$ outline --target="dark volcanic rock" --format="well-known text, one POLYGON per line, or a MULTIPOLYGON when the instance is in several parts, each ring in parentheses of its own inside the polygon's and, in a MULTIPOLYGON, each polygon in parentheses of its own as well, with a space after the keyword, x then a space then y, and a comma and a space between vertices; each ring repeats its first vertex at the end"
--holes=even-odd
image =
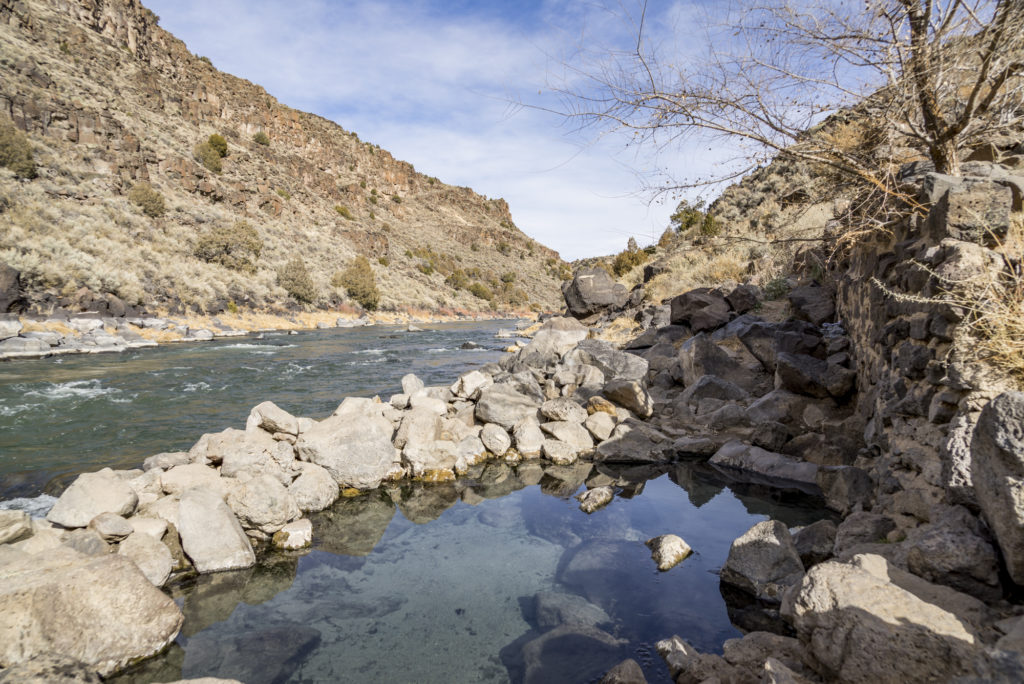
POLYGON ((564 284, 562 289, 569 314, 577 318, 585 318, 609 309, 621 308, 628 299, 629 294, 625 286, 617 283, 602 269, 598 267, 578 270, 572 280, 564 284))
POLYGON ((673 324, 682 324, 689 325, 694 332, 712 330, 728 322, 730 317, 730 307, 726 299, 721 293, 709 288, 698 288, 678 296, 671 300, 671 315, 670 319, 673 324))

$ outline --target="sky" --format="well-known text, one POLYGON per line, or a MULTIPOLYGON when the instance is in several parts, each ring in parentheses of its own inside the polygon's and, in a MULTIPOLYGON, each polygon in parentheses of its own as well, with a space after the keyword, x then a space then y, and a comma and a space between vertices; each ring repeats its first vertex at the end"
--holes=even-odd
MULTIPOLYGON (((578 74, 565 66, 585 63, 590 56, 633 48, 641 4, 638 0, 530 0, 143 0, 160 18, 160 25, 184 41, 193 53, 210 58, 217 68, 259 84, 285 105, 324 116, 443 182, 470 187, 485 196, 506 198, 518 227, 568 260, 617 253, 634 236, 640 245, 656 242, 681 196, 669 193, 656 196, 648 188, 673 176, 711 167, 722 155, 703 147, 655 149, 633 145, 622 134, 580 127, 550 109, 564 108, 551 86, 580 83, 578 74)), ((686 30, 695 1, 653 1, 644 22, 649 36, 680 55, 693 48, 686 30)))

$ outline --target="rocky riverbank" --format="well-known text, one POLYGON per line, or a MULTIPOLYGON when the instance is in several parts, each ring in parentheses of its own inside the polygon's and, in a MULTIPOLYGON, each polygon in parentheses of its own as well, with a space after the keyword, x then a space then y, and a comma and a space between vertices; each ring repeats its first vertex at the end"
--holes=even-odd
MULTIPOLYGON (((977 362, 965 309, 942 303, 943 285, 1009 262, 984 231, 1018 220, 1019 202, 995 173, 957 180, 908 168, 907 184, 932 210, 899 226, 893 235, 855 248, 826 282, 803 281, 788 293, 788 315, 765 318, 764 294, 749 284, 684 292, 666 303, 647 307, 599 270, 581 272, 564 288, 569 316, 547 319, 525 346, 444 386, 427 387, 413 374, 402 379, 402 392, 386 399, 348 397, 324 420, 293 416, 267 401, 252 409, 245 427, 201 436, 189 451, 153 455, 137 470, 82 474, 63 494, 42 522, 13 511, 0 516, 0 616, 0 666, 36 667, 54 654, 79 661, 82 671, 107 675, 170 644, 182 624, 179 608, 156 588, 179 578, 253 566, 264 548, 298 549, 309 544, 314 530, 306 514, 326 509, 337 500, 404 480, 447 483, 496 459, 519 469, 570 467, 581 461, 642 466, 681 460, 704 461, 725 478, 817 496, 841 518, 791 530, 777 520, 760 522, 736 540, 720 573, 723 589, 744 597, 747 607, 733 617, 746 636, 725 642, 722 655, 699 652, 678 636, 657 645, 675 682, 1020 681, 1024 675, 1024 608, 1019 602, 1024 512, 1016 495, 1024 470, 1024 396, 977 362), (644 332, 621 348, 593 336, 626 314, 641 324, 644 332)), ((615 478, 593 477, 579 497, 581 509, 595 511, 623 493, 615 478)), ((658 566, 685 562, 689 546, 672 536, 649 540, 658 566)), ((604 681, 643 682, 637 664, 625 661, 604 681)))
POLYGON ((468 320, 499 320, 507 316, 491 313, 467 314, 432 314, 425 312, 385 312, 361 315, 320 312, 286 315, 251 313, 227 314, 220 316, 115 316, 84 313, 49 316, 20 316, 12 314, 0 314, 0 361, 25 358, 40 358, 68 354, 111 353, 172 343, 205 342, 220 338, 245 336, 272 331, 291 331, 358 327, 372 325, 408 325, 412 331, 419 325, 468 320))

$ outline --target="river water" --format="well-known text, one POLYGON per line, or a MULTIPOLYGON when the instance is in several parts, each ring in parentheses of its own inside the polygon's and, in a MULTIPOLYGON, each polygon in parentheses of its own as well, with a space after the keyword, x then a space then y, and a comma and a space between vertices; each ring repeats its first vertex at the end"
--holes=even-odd
MULTIPOLYGON (((728 480, 703 464, 681 463, 652 468, 554 467, 534 462, 513 468, 497 463, 480 466, 454 484, 395 486, 339 502, 313 518, 314 548, 301 553, 266 553, 256 569, 201 577, 169 589, 187 616, 180 637, 165 653, 116 679, 121 682, 160 682, 186 677, 217 676, 248 682, 589 682, 626 657, 637 659, 652 683, 670 681, 653 643, 676 633, 701 649, 720 652, 723 641, 767 624, 764 610, 720 589, 717 575, 733 539, 768 516, 792 526, 808 524, 824 516, 817 502, 728 480), (643 541, 666 532, 684 537, 696 553, 669 572, 658 572, 643 541), (586 516, 571 497, 589 481, 614 481, 617 496, 608 507, 586 516)), ((508 322, 439 325, 420 334, 387 327, 276 334, 146 350, 115 356, 65 357, 0 365, 0 500, 55 492, 76 473, 106 466, 135 467, 150 454, 188 448, 201 433, 242 426, 251 407, 268 398, 292 413, 318 418, 330 414, 344 396, 397 393, 401 376, 412 370, 429 384, 450 383, 460 372, 498 358, 506 342, 493 337, 508 322), (475 342, 480 349, 461 349, 464 342, 475 342)))

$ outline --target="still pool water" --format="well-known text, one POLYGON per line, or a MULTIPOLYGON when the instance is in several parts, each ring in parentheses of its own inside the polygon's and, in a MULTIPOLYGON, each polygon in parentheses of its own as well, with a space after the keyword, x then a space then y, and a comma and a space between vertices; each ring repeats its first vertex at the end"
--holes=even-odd
MULTIPOLYGON (((720 652, 723 641, 770 623, 771 614, 720 587, 717 574, 733 540, 755 523, 771 517, 795 527, 825 517, 818 501, 729 480, 706 464, 685 462, 656 467, 554 466, 534 462, 512 467, 499 463, 480 465, 458 482, 436 485, 404 484, 338 502, 313 518, 314 548, 300 553, 265 552, 256 568, 195 578, 167 589, 182 607, 186 622, 176 642, 163 654, 114 679, 118 682, 164 682, 185 677, 216 676, 247 682, 592 682, 625 657, 637 659, 651 682, 669 682, 667 671, 654 649, 655 641, 677 634, 701 649, 720 652), (658 572, 643 541, 666 532, 682 536, 696 552, 673 570, 658 572), (572 497, 588 485, 612 483, 617 495, 608 507, 586 516, 572 497)), ((446 325, 415 335, 384 328, 314 332, 147 350, 116 357, 69 357, 0 366, 0 499, 58 491, 71 474, 104 466, 135 467, 148 454, 189 447, 201 433, 242 425, 250 407, 268 398, 296 414, 320 417, 329 414, 344 396, 397 393, 401 376, 411 369, 431 384, 449 383, 462 371, 499 358, 503 343, 492 336, 504 323, 446 325), (483 346, 478 351, 460 349, 467 340, 483 346)))

